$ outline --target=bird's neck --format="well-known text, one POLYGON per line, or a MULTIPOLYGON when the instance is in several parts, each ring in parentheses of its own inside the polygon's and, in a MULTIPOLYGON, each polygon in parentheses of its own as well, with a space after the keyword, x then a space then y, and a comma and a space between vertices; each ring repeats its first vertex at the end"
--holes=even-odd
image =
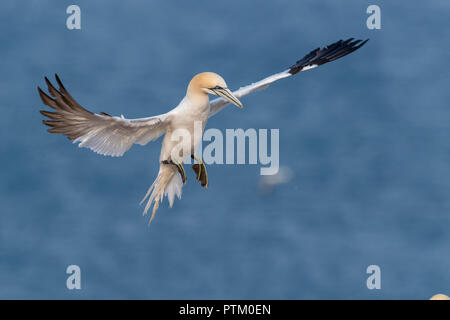
POLYGON ((199 107, 203 107, 209 105, 209 95, 202 91, 188 91, 186 95, 186 98, 194 105, 199 107))

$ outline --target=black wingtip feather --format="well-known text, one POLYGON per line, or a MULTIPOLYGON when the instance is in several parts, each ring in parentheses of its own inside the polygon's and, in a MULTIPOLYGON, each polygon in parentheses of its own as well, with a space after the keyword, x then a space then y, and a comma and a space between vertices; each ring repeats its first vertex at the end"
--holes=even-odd
POLYGON ((56 98, 56 96, 57 98, 60 94, 49 80, 46 76, 45 79, 45 81, 48 87, 48 90, 51 95, 56 98))
POLYGON ((55 108, 53 104, 52 106, 52 102, 54 103, 55 101, 49 96, 39 87, 38 86, 38 91, 40 96, 43 103, 44 104, 52 108, 55 108))
POLYGON ((44 124, 50 127, 54 127, 56 125, 53 121, 47 120, 42 120, 43 124, 44 124))
POLYGON ((58 74, 55 73, 55 78, 57 82, 59 87, 60 87, 60 91, 64 90, 65 92, 66 90, 64 86, 63 86, 62 82, 59 77, 58 74))
POLYGON ((51 87, 52 86, 51 83, 47 77, 46 75, 44 78, 46 83, 48 87, 51 87))
POLYGON ((321 65, 333 61, 349 54, 355 51, 365 45, 369 39, 363 41, 359 39, 355 40, 354 38, 349 38, 346 40, 340 40, 327 46, 322 49, 318 48, 312 51, 299 60, 293 65, 289 68, 289 73, 295 74, 303 70, 306 66, 321 65))
POLYGON ((38 111, 41 112, 39 113, 45 116, 48 117, 48 114, 51 113, 51 112, 43 110, 38 111))

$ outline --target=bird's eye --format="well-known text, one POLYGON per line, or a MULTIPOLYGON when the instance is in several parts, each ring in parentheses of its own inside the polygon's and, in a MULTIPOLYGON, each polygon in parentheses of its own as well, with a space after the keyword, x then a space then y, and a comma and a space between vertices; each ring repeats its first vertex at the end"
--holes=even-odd
POLYGON ((216 86, 213 88, 210 89, 223 89, 223 88, 217 85, 218 86, 216 86))

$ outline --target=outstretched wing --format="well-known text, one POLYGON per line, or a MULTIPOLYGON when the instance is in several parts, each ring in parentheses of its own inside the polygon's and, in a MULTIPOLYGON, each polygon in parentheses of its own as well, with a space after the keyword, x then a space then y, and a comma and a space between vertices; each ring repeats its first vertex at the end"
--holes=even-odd
POLYGON ((56 89, 46 77, 45 80, 48 86, 48 90, 50 94, 54 99, 49 96, 38 87, 39 94, 44 104, 54 109, 54 112, 42 110, 39 112, 51 120, 43 120, 44 124, 52 128, 47 130, 52 133, 58 133, 66 135, 74 143, 79 143, 79 147, 87 147, 99 154, 113 156, 121 156, 135 143, 143 145, 152 140, 156 139, 164 133, 167 118, 166 114, 146 118, 134 119, 126 119, 122 116, 118 117, 111 116, 105 113, 97 114, 91 112, 85 109, 75 101, 65 88, 57 75, 55 75, 60 90, 56 89))
MULTIPOLYGON (((354 40, 354 38, 349 39, 344 41, 340 40, 322 49, 318 48, 312 51, 285 71, 275 74, 257 82, 241 88, 233 92, 233 93, 238 99, 252 92, 265 89, 272 83, 278 80, 297 74, 298 72, 305 71, 335 60, 347 55, 363 46, 368 40, 363 41, 361 40, 354 40)), ((229 103, 222 98, 218 98, 210 102, 211 107, 209 117, 210 117, 223 109, 229 103)))

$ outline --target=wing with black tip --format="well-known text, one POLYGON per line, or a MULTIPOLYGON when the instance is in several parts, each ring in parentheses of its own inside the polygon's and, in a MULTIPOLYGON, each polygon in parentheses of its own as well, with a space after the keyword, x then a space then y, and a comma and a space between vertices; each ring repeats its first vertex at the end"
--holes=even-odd
MULTIPOLYGON (((238 98, 238 99, 252 92, 265 89, 272 83, 278 80, 289 77, 303 71, 309 70, 332 61, 336 60, 349 54, 362 47, 369 40, 354 40, 354 37, 346 40, 340 40, 321 49, 319 48, 315 49, 298 61, 288 69, 282 72, 270 76, 264 79, 249 85, 242 87, 232 93, 238 98)), ((218 98, 210 102, 211 108, 209 116, 210 117, 214 115, 228 105, 227 101, 221 98, 218 98)))
POLYGON ((56 89, 46 77, 45 79, 51 97, 45 93, 38 87, 38 91, 43 103, 53 109, 53 111, 40 110, 40 113, 48 118, 48 120, 42 120, 44 124, 50 127, 49 132, 53 133, 62 134, 66 136, 75 143, 79 143, 79 147, 84 147, 89 148, 95 152, 103 155, 114 156, 121 156, 135 143, 143 145, 152 140, 156 139, 164 133, 165 128, 166 114, 146 118, 134 119, 127 119, 122 116, 120 117, 111 116, 105 113, 96 114, 87 110, 75 101, 65 88, 57 75, 56 80, 59 86, 59 90, 56 89))

